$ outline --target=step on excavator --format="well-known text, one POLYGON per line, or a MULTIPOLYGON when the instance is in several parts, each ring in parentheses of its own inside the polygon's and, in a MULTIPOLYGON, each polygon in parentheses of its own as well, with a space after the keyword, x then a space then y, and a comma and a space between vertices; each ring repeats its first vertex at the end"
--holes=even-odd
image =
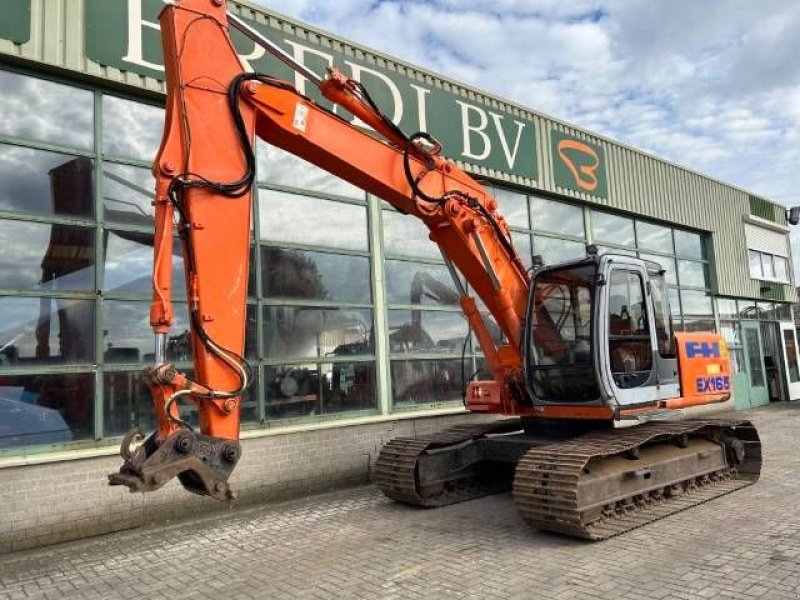
POLYGON ((153 295, 150 317, 155 336, 155 363, 147 372, 159 428, 146 439, 136 427, 122 440, 122 468, 109 476, 111 484, 128 486, 132 492, 153 491, 176 476, 187 490, 222 500, 235 497, 228 480, 241 454, 239 434, 241 396, 253 378, 243 354, 255 135, 369 192, 428 227, 430 241, 407 240, 437 245, 449 270, 466 319, 483 352, 491 378, 465 382, 464 406, 483 417, 427 437, 391 439, 373 465, 373 481, 389 498, 414 506, 437 507, 511 489, 521 517, 538 529, 599 541, 754 483, 760 475, 761 455, 758 431, 747 420, 683 420, 681 409, 725 401, 732 395, 729 356, 724 340, 713 332, 673 332, 664 270, 656 263, 628 256, 599 253, 589 245, 584 259, 527 269, 514 248, 508 227, 488 189, 443 155, 441 145, 425 131, 407 135, 383 114, 363 85, 331 67, 323 77, 304 66, 217 0, 171 0, 160 14, 166 72, 167 106, 163 139, 152 169, 156 178, 153 295), (194 364, 192 378, 166 361, 166 341, 172 319, 172 241, 175 222, 183 244, 194 364), (235 28, 317 86, 338 114, 298 92, 292 84, 266 74, 244 72, 228 33, 235 28), (197 405, 199 432, 181 417, 179 404, 188 400, 197 405))

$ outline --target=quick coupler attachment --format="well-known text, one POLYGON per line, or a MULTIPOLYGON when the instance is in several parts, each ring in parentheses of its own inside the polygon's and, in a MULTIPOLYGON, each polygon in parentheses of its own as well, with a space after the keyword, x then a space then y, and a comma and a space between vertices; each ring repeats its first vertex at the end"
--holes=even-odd
POLYGON ((230 489, 228 479, 241 455, 240 444, 236 441, 206 436, 187 429, 181 429, 159 443, 154 432, 140 445, 134 449, 133 444, 145 438, 139 427, 133 427, 123 439, 120 452, 124 462, 119 471, 108 475, 110 485, 126 485, 132 493, 155 491, 177 476, 184 488, 199 495, 206 495, 218 500, 232 500, 238 495, 230 489))

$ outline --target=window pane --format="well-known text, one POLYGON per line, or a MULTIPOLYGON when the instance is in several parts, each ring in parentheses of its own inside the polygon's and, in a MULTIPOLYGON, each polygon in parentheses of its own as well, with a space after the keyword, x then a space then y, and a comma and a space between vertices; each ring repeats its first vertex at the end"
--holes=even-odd
POLYGON ((780 304, 776 303, 775 307, 776 319, 783 321, 792 321, 792 304, 786 304, 782 303, 780 304))
POLYGON ((359 188, 296 156, 281 149, 258 140, 257 145, 257 168, 259 181, 275 185, 282 185, 336 195, 360 199, 365 198, 365 192, 359 188))
POLYGON ((64 215, 91 218, 93 214, 93 176, 94 166, 92 160, 56 153, 3 144, 0 144, 0 149, 3 159, 0 163, 0 210, 47 215, 64 215))
POLYGON ((611 214, 594 211, 591 211, 591 217, 594 239, 595 242, 604 242, 624 246, 635 247, 634 225, 631 219, 626 218, 611 214))
MULTIPOLYGON (((450 360, 391 360, 392 399, 394 408, 412 408, 418 404, 425 404, 449 402, 461 402, 462 384, 461 374, 462 370, 460 358, 450 360)), ((465 370, 470 368, 469 361, 465 360, 465 370)))
POLYGON ((744 328, 744 341, 750 365, 750 378, 752 386, 759 387, 765 385, 764 376, 761 359, 761 349, 759 341, 759 333, 757 329, 748 328, 744 328))
POLYGON ((717 298, 717 307, 720 319, 736 319, 737 317, 736 301, 733 299, 721 298, 717 298))
POLYGON ((647 260, 658 263, 665 272, 665 278, 668 283, 673 285, 677 285, 677 280, 675 266, 675 259, 671 257, 641 253, 640 251, 639 256, 642 260, 647 260))
POLYGON ((681 287, 698 287, 705 288, 709 287, 708 276, 708 270, 706 265, 702 263, 691 261, 679 260, 678 263, 680 283, 681 287))
POLYGON ((629 250, 615 247, 605 246, 597 246, 599 255, 603 255, 608 254, 613 254, 625 256, 630 256, 634 257, 638 254, 633 250, 629 250))
MULTIPOLYGON (((122 231, 106 231, 106 252, 103 291, 117 293, 133 293, 147 295, 152 294, 153 249, 154 235, 149 233, 122 231)), ((181 243, 178 238, 174 238, 172 253, 173 281, 173 294, 177 296, 185 296, 185 281, 181 243)))
POLYGON ((583 209, 577 206, 539 197, 531 197, 531 206, 532 223, 535 230, 583 238, 585 237, 583 217, 583 209))
POLYGON ((260 233, 262 241, 284 242, 360 250, 368 250, 367 229, 367 214, 366 207, 271 190, 260 189, 259 194, 259 211, 260 233))
POLYGON ((764 278, 769 279, 775 279, 775 271, 773 265, 773 259, 772 255, 763 253, 761 255, 762 270, 764 278))
POLYGON ((670 228, 658 225, 637 221, 636 223, 638 248, 651 251, 662 252, 670 254, 674 253, 672 241, 672 233, 670 228))
POLYGON ((429 240, 429 230, 421 221, 414 217, 391 210, 382 210, 384 248, 387 255, 412 256, 426 258, 441 259, 442 255, 437 244, 429 240))
POLYGON ((525 229, 529 229, 530 225, 528 219, 527 200, 525 194, 493 186, 488 188, 489 193, 494 196, 498 203, 498 211, 506 220, 509 226, 525 229))
POLYGON ((326 309, 313 307, 291 306, 268 306, 263 308, 263 331, 266 359, 274 359, 307 358, 333 356, 374 354, 374 342, 372 311, 368 309, 326 309))
POLYGON ((680 317, 681 313, 680 299, 678 289, 674 288, 668 288, 668 295, 671 314, 674 316, 680 317))
POLYGON ((94 228, 55 224, 47 224, 5 220, 0 220, 0 239, 7 251, 0 253, 0 288, 51 290, 94 290, 94 242, 95 232, 94 228))
POLYGON ((421 353, 440 353, 461 354, 469 328, 466 319, 461 312, 429 311, 417 310, 413 311, 391 310, 389 314, 389 336, 390 352, 398 354, 421 353))
POLYGON ((798 354, 796 340, 796 332, 791 330, 783 330, 784 346, 785 354, 787 358, 789 382, 794 383, 800 381, 800 366, 798 363, 798 354))
POLYGON ((618 387, 628 389, 642 385, 648 380, 653 361, 649 328, 649 316, 645 310, 644 288, 641 275, 630 271, 616 269, 611 272, 609 292, 609 329, 608 350, 613 378, 618 387))
POLYGON ((704 258, 703 248, 701 235, 684 231, 675 230, 674 234, 676 255, 683 257, 702 259, 704 258))
MULTIPOLYGON (((130 371, 106 372, 104 378, 103 410, 104 414, 104 436, 123 436, 132 426, 137 425, 145 432, 153 431, 157 426, 155 417, 152 397, 144 375, 140 370, 130 371)), ((257 368, 253 373, 254 380, 242 399, 242 424, 258 422, 257 390, 259 385, 257 368)), ((190 402, 180 403, 181 417, 193 425, 197 425, 197 407, 190 402)), ((186 371, 186 376, 193 376, 192 371, 186 371)))
POLYGON ((580 259, 585 257, 586 253, 585 244, 581 242, 576 242, 540 236, 534 236, 534 255, 541 255, 545 264, 552 264, 573 259, 580 259))
POLYGON ((686 318, 684 321, 684 332, 715 332, 715 322, 713 318, 701 319, 686 318))
POLYGON ((711 298, 701 291, 681 290, 681 301, 684 315, 713 315, 711 298))
POLYGON ((390 304, 411 304, 459 306, 459 296, 449 270, 443 265, 434 265, 394 260, 385 260, 387 299, 390 304))
POLYGON ((759 252, 754 250, 749 250, 748 253, 749 265, 749 269, 751 278, 760 279, 763 275, 761 264, 761 256, 759 252))
POLYGON ((0 133, 16 137, 90 150, 93 145, 93 93, 90 91, 52 82, 36 77, 31 77, 0 70, 0 88, 3 92, 0 96, 0 133))
MULTIPOLYGON (((146 301, 128 301, 107 300, 103 301, 103 361, 109 363, 154 362, 154 335, 149 322, 150 303, 146 301)), ((173 325, 168 335, 167 356, 168 361, 185 361, 191 359, 191 347, 189 339, 189 320, 186 302, 175 302, 174 306, 173 325)))
POLYGON ((92 438, 94 419, 94 374, 62 375, 5 375, 0 383, 0 450, 24 446, 63 443, 92 438))
POLYGON ((148 161, 154 160, 160 144, 164 125, 164 110, 159 107, 112 96, 103 96, 103 128, 104 132, 103 151, 106 156, 136 159, 148 161))
POLYGON ((780 281, 789 282, 788 267, 788 262, 786 258, 775 256, 774 260, 775 278, 780 281))
POLYGON ((749 300, 739 300, 738 302, 739 314, 740 318, 747 319, 755 319, 759 318, 759 310, 757 305, 755 301, 749 300))
POLYGON ((0 366, 19 366, 31 364, 88 363, 94 362, 94 302, 85 300, 72 300, 56 298, 0 297, 0 366))
POLYGON ((531 239, 530 235, 520 233, 516 232, 512 232, 511 235, 513 243, 524 265, 529 269, 532 265, 532 252, 531 239))
POLYGON ((369 266, 369 258, 301 250, 291 250, 268 247, 262 247, 263 293, 266 298, 302 299, 365 303, 371 303, 371 292, 369 266))
POLYGON ((154 209, 153 205, 155 180, 149 169, 105 162, 104 166, 102 195, 104 207, 104 220, 110 222, 143 226, 154 228, 154 209))
POLYGON ((265 366, 266 413, 268 419, 280 419, 327 415, 356 411, 375 409, 377 405, 377 398, 375 386, 375 366, 373 361, 363 362, 310 363, 298 365, 265 366))

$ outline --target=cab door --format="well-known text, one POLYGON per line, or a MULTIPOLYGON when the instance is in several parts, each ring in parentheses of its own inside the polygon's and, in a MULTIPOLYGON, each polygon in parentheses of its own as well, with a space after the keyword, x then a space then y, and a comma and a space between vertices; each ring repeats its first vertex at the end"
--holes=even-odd
POLYGON ((642 263, 609 261, 603 296, 604 301, 600 307, 605 332, 601 332, 600 347, 605 347, 601 367, 606 388, 620 406, 653 403, 658 400, 658 380, 655 357, 656 348, 652 322, 650 294, 646 272, 642 263))

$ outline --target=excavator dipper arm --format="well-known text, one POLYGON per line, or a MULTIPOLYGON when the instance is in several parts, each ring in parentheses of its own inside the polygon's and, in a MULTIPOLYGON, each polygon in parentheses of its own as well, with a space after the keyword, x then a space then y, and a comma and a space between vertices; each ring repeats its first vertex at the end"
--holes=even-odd
MULTIPOLYGON (((188 490, 222 499, 232 496, 227 480, 240 455, 238 442, 241 398, 252 378, 243 356, 254 160, 253 135, 321 167, 390 203, 400 211, 424 221, 450 267, 457 267, 484 303, 509 342, 497 347, 473 298, 462 293, 460 301, 496 381, 488 382, 494 405, 513 415, 519 386, 508 383, 521 380, 520 340, 529 287, 529 277, 511 242, 510 233, 495 201, 480 184, 440 154, 437 142, 422 132, 408 138, 378 110, 365 88, 333 69, 322 79, 300 65, 294 65, 319 86, 325 97, 369 126, 363 130, 297 92, 289 83, 264 75, 244 73, 228 34, 228 19, 223 2, 215 0, 179 0, 165 7, 160 16, 166 68, 167 100, 164 135, 152 170, 156 178, 155 249, 151 322, 156 338, 156 364, 147 371, 159 429, 134 451, 130 444, 142 434, 133 429, 123 443, 124 466, 110 477, 111 483, 126 485, 133 491, 151 491, 177 475, 188 490), (194 366, 191 378, 166 361, 166 340, 173 316, 170 260, 175 224, 183 242, 194 366), (180 417, 179 405, 188 399, 197 405, 199 433, 180 417)), ((231 14, 232 23, 256 39, 260 35, 231 14)))

